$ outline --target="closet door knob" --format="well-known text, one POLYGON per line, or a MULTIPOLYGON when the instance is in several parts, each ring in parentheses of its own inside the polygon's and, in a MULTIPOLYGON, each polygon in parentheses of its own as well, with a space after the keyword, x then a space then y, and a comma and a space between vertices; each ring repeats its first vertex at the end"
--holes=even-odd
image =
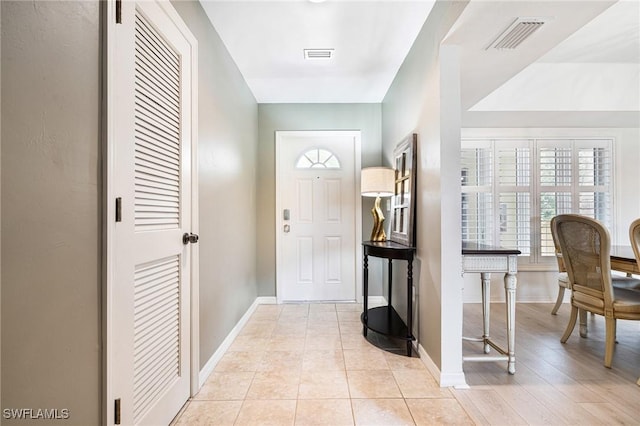
POLYGON ((196 243, 199 241, 199 237, 197 234, 189 233, 184 233, 182 239, 183 244, 185 245, 191 243, 196 243))

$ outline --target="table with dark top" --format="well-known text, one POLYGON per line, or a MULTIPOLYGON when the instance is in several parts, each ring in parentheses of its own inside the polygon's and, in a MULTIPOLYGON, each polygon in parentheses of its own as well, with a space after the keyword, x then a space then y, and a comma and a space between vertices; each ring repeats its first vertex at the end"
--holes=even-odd
POLYGON ((640 275, 640 269, 635 257, 635 255, 631 246, 626 246, 616 245, 611 247, 610 255, 611 269, 614 270, 624 272, 628 274, 635 274, 640 275))
POLYGON ((481 338, 475 338, 463 337, 463 339, 471 341, 482 342, 484 346, 484 355, 463 356, 463 361, 467 362, 476 361, 499 361, 506 360, 509 374, 515 374, 515 310, 517 278, 517 256, 522 252, 518 250, 467 242, 462 242, 462 273, 476 272, 481 273, 483 321, 483 334, 481 338), (490 279, 493 272, 498 273, 504 273, 504 284, 506 296, 507 314, 507 350, 503 349, 490 339, 490 319, 489 315, 490 293, 490 279), (492 347, 501 355, 493 356, 489 355, 492 347))
POLYGON ((412 355, 412 343, 415 338, 412 334, 413 302, 413 274, 412 265, 415 252, 415 248, 390 241, 378 242, 367 241, 363 244, 363 301, 364 307, 361 319, 363 326, 363 335, 367 337, 367 331, 371 330, 386 336, 394 337, 406 341, 406 351, 408 357, 412 355), (368 256, 388 259, 388 305, 368 309, 368 256), (407 261, 407 323, 403 321, 392 305, 392 263, 393 259, 407 261))

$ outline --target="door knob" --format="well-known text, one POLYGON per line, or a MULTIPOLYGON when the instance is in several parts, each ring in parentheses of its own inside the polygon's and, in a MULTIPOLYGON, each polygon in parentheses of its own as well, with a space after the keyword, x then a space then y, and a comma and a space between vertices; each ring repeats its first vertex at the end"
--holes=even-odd
POLYGON ((199 241, 199 237, 197 234, 189 233, 184 233, 182 239, 183 244, 185 245, 191 243, 196 243, 199 241))

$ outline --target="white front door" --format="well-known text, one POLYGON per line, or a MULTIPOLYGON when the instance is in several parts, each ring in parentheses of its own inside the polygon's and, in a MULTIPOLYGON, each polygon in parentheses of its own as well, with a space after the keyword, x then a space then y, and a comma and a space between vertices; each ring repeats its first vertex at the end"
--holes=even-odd
POLYGON ((276 138, 277 164, 277 218, 276 222, 277 262, 277 297, 279 302, 300 301, 356 301, 356 259, 359 252, 356 247, 356 200, 360 199, 356 183, 359 170, 359 132, 327 132, 277 132, 276 138))
POLYGON ((111 112, 108 192, 113 198, 108 201, 109 211, 107 317, 108 360, 107 365, 107 424, 168 425, 190 396, 190 310, 191 270, 194 254, 191 243, 183 243, 183 234, 192 232, 192 145, 196 139, 193 133, 193 52, 195 41, 170 2, 144 1, 122 1, 121 22, 109 27, 112 32, 109 67, 111 87, 109 99, 111 112))

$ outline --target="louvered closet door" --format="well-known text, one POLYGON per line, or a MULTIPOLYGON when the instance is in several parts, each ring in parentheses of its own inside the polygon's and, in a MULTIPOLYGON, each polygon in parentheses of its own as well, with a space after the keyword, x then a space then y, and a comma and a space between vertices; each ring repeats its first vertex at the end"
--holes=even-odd
POLYGON ((116 26, 118 55, 123 59, 116 65, 121 76, 118 80, 116 106, 119 119, 115 158, 117 196, 122 197, 122 222, 116 223, 115 262, 114 320, 118 325, 113 334, 118 361, 110 373, 114 384, 112 396, 120 399, 122 424, 168 425, 189 396, 190 382, 190 281, 191 247, 182 243, 182 234, 190 232, 191 138, 191 123, 190 46, 176 23, 170 3, 145 2, 124 2, 122 24, 116 26))

